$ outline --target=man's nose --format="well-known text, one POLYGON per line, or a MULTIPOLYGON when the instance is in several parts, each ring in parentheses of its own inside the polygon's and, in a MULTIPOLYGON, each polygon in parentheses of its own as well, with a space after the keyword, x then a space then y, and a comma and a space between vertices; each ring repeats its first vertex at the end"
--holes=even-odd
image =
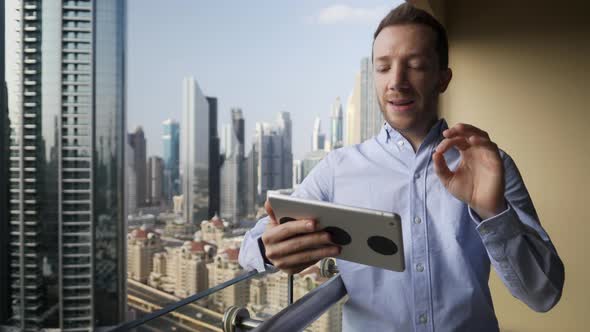
POLYGON ((406 67, 402 64, 395 64, 390 72, 390 76, 388 82, 388 87, 387 85, 388 90, 396 90, 401 91, 409 89, 410 87, 407 77, 407 72, 406 67))

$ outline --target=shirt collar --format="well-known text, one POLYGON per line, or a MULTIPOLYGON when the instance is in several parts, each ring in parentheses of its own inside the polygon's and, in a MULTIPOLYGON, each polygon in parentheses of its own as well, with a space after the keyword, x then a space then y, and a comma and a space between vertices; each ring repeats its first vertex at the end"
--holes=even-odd
MULTIPOLYGON (((441 118, 432 126, 422 144, 422 145, 429 144, 433 142, 437 142, 442 135, 442 132, 448 128, 447 121, 443 118, 441 118)), ((402 139, 405 140, 405 139, 397 130, 392 127, 389 123, 385 122, 384 125, 379 134, 379 138, 385 143, 396 142, 402 139)))

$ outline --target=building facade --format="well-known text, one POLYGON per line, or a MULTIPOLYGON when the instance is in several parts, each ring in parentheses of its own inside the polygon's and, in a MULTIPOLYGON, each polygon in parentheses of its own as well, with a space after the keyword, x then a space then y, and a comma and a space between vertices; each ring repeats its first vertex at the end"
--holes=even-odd
POLYGON ((153 268, 148 280, 148 284, 153 287, 172 293, 180 297, 186 297, 205 290, 209 287, 207 265, 206 265, 211 259, 214 252, 214 245, 196 239, 193 241, 188 241, 179 247, 165 247, 165 251, 157 253, 153 255, 153 268))
POLYGON ((314 126, 312 134, 312 151, 323 150, 325 149, 325 135, 322 133, 321 128, 321 120, 319 116, 315 118, 314 125, 314 126))
POLYGON ((127 277, 143 283, 146 283, 153 268, 153 256, 155 253, 163 251, 162 243, 158 234, 149 230, 144 226, 132 230, 128 235, 127 242, 127 277))
POLYGON ((134 132, 129 134, 128 141, 133 150, 134 166, 134 171, 136 178, 135 195, 138 208, 145 206, 149 199, 149 195, 147 189, 147 178, 148 180, 147 171, 147 143, 143 129, 141 126, 136 128, 134 132))
MULTIPOLYGON (((210 288, 237 277, 243 272, 238 262, 239 248, 227 248, 216 256, 213 262, 208 264, 209 280, 209 286, 210 288)), ((221 312, 231 306, 238 306, 245 307, 249 299, 249 290, 250 288, 249 281, 243 281, 232 286, 219 291, 212 295, 210 301, 210 306, 221 312)))
POLYGON ((374 83, 373 67, 371 59, 366 57, 361 60, 360 95, 360 122, 361 142, 366 140, 376 135, 381 129, 384 124, 384 119, 380 110, 374 83))
POLYGON ((181 127, 180 157, 182 184, 182 192, 184 199, 184 216, 188 223, 207 219, 209 212, 209 175, 210 160, 209 129, 210 125, 209 120, 210 114, 209 103, 194 78, 190 77, 183 80, 183 116, 181 127))
MULTIPOLYGON (((5 61, 0 59, 0 219, 4 221, 0 223, 0 320, 0 324, 7 324, 10 316, 10 286, 9 277, 10 273, 9 246, 9 227, 8 220, 9 216, 8 205, 9 189, 8 185, 9 153, 9 136, 8 113, 7 98, 5 78, 5 61)), ((0 1, 0 36, 0 58, 5 60, 5 17, 4 12, 5 6, 4 1, 0 1)))
POLYGON ((168 119, 163 122, 163 133, 162 137, 163 149, 164 171, 164 197, 167 203, 171 204, 173 196, 180 194, 180 177, 179 172, 180 150, 180 126, 178 122, 171 119, 168 119))
POLYGON ((356 75, 353 89, 347 100, 346 117, 345 145, 352 145, 361 143, 361 117, 360 108, 361 84, 360 73, 356 75))
POLYGON ((234 108, 230 110, 231 112, 231 124, 229 127, 229 133, 226 133, 226 144, 223 164, 221 168, 221 187, 220 214, 221 218, 236 223, 246 215, 245 209, 246 175, 244 149, 244 120, 242 110, 238 108, 234 108))
POLYGON ((127 141, 126 146, 125 162, 126 166, 125 180, 126 182, 125 192, 127 209, 127 216, 132 215, 136 213, 138 207, 136 194, 137 194, 136 186, 137 180, 134 154, 134 150, 127 141))
POLYGON ((217 128, 218 110, 218 106, 217 98, 213 97, 206 97, 209 107, 209 188, 209 205, 207 218, 211 218, 220 212, 220 198, 221 193, 220 177, 221 179, 220 170, 221 165, 220 144, 220 140, 217 128))
POLYGON ((344 138, 343 134, 344 126, 342 104, 338 96, 332 106, 331 117, 331 139, 330 139, 332 150, 343 146, 344 138))
POLYGON ((263 205, 267 190, 291 188, 293 179, 292 170, 293 157, 291 149, 291 123, 289 113, 283 112, 279 114, 278 124, 274 126, 269 123, 256 123, 256 132, 255 141, 258 160, 257 165, 257 198, 259 207, 263 205))
POLYGON ((149 204, 153 206, 162 204, 164 201, 164 173, 165 167, 164 160, 157 156, 152 156, 148 159, 147 176, 147 186, 148 198, 149 204))
POLYGON ((125 161, 125 44, 126 2, 112 0, 100 1, 17 1, 7 2, 6 56, 10 130, 9 206, 11 273, 11 324, 23 331, 36 331, 42 328, 58 328, 64 331, 90 331, 101 326, 114 325, 124 320, 126 311, 125 262, 125 161))

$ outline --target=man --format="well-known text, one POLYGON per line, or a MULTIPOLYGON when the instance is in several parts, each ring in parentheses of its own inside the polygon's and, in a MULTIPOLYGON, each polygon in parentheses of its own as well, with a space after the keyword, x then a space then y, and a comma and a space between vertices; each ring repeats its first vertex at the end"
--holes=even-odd
MULTIPOLYGON (((471 125, 461 124, 448 128, 446 122, 438 117, 438 95, 446 90, 452 76, 448 63, 448 49, 445 29, 428 13, 405 4, 390 12, 381 22, 374 35, 373 58, 375 83, 380 104, 386 123, 377 136, 358 145, 337 150, 325 157, 309 175, 294 194, 296 196, 399 213, 402 218, 406 272, 394 272, 340 260, 338 266, 349 296, 343 312, 344 331, 498 331, 488 281, 491 264, 512 294, 536 311, 548 311, 559 301, 564 281, 564 267, 547 234, 541 226, 529 195, 515 164, 507 154, 499 149, 486 132, 471 125)), ((301 220, 279 225, 273 215, 272 207, 267 203, 268 217, 261 220, 245 237, 239 260, 245 268, 264 271, 266 262, 288 273, 296 273, 325 257, 338 255, 340 248, 331 242, 329 234, 316 231, 314 220, 301 220)))

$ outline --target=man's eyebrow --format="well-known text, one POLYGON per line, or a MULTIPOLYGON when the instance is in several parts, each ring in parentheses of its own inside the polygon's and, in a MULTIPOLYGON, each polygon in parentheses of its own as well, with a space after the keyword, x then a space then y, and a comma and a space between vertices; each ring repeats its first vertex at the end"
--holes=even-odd
MULTIPOLYGON (((425 58, 427 59, 431 56, 425 52, 413 52, 406 55, 404 56, 407 58, 425 58)), ((391 55, 382 55, 384 56, 380 56, 374 59, 375 62, 384 61, 388 61, 391 57, 391 55)))
POLYGON ((380 61, 384 61, 389 59, 390 57, 389 55, 385 55, 383 56, 382 56, 375 58, 375 62, 380 61))

